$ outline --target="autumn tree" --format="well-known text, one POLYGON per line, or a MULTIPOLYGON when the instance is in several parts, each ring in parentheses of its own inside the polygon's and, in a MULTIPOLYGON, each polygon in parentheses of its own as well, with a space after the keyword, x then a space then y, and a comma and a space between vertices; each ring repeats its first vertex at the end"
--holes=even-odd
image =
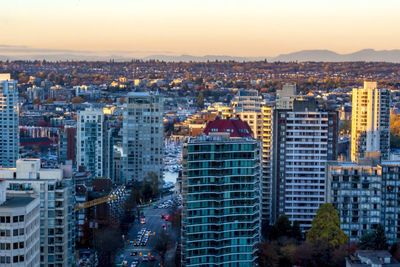
POLYGON ((73 97, 71 102, 73 103, 71 104, 80 104, 84 102, 83 98, 81 97, 73 97))
POLYGON ((197 105, 199 108, 203 108, 204 106, 204 97, 203 93, 199 93, 197 100, 197 105))
POLYGON ((348 242, 348 237, 340 228, 340 222, 338 213, 335 209, 331 203, 325 203, 320 206, 315 217, 312 222, 312 226, 306 235, 306 240, 312 244, 317 243, 322 240, 327 241, 331 247, 338 247, 344 245, 348 242))

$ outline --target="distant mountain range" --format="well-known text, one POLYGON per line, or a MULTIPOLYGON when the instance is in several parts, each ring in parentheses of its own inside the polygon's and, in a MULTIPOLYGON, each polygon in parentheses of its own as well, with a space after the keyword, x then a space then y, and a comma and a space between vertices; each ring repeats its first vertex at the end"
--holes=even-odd
POLYGON ((171 62, 187 62, 191 61, 195 62, 220 61, 235 61, 239 62, 246 61, 258 61, 262 60, 287 62, 294 61, 302 62, 306 61, 329 62, 343 62, 356 61, 379 62, 387 62, 400 63, 400 49, 392 50, 383 50, 365 49, 353 53, 345 54, 341 54, 328 50, 305 50, 281 55, 274 57, 239 57, 219 55, 207 55, 203 56, 181 55, 177 56, 171 55, 153 55, 140 58, 135 58, 119 55, 99 56, 91 54, 87 55, 81 54, 83 53, 76 54, 72 51, 68 53, 40 53, 12 56, 2 55, 0 50, 0 60, 36 60, 61 61, 72 60, 77 61, 81 60, 92 61, 107 61, 111 59, 118 61, 129 61, 133 59, 152 60, 157 60, 171 62))

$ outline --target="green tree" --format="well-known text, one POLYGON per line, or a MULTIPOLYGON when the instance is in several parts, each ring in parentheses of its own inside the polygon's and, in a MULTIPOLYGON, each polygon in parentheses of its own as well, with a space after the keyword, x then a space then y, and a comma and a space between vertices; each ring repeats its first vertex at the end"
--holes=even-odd
POLYGON ((388 248, 387 237, 386 239, 385 231, 381 224, 378 224, 376 229, 375 232, 375 249, 378 250, 387 250, 388 248))
POLYGON ((379 223, 374 231, 370 231, 363 234, 358 245, 359 249, 374 250, 387 250, 388 248, 387 240, 384 229, 379 223))
POLYGON ((291 235, 292 229, 291 223, 286 215, 280 215, 272 228, 270 233, 269 237, 271 240, 275 240, 279 238, 280 237, 285 236, 289 237, 291 235))
POLYGON ((320 206, 315 217, 312 222, 312 226, 306 235, 306 240, 312 244, 317 243, 322 240, 327 240, 330 246, 334 247, 338 247, 344 245, 348 242, 348 237, 340 228, 340 222, 338 213, 335 209, 331 203, 325 203, 320 206))
POLYGON ((197 105, 199 108, 203 108, 204 106, 204 97, 203 93, 199 93, 197 100, 197 105))

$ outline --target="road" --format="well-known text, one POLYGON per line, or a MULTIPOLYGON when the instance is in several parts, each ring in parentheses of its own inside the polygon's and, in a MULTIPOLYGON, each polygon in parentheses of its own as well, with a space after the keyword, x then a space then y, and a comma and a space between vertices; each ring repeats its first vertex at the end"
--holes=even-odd
MULTIPOLYGON (((169 231, 170 224, 163 219, 161 219, 161 214, 167 215, 169 211, 166 209, 162 209, 150 207, 142 208, 142 210, 146 219, 146 223, 142 224, 136 220, 133 226, 130 230, 125 240, 134 241, 136 238, 138 233, 141 229, 146 228, 146 230, 151 232, 146 246, 135 246, 132 244, 127 245, 128 242, 125 242, 125 246, 123 254, 124 258, 128 263, 127 267, 131 266, 132 261, 137 261, 139 262, 138 266, 142 267, 151 267, 160 266, 160 256, 154 253, 153 249, 156 243, 157 237, 162 231, 169 231), (148 255, 148 252, 156 258, 156 260, 151 262, 142 262, 140 252, 142 256, 148 255), (162 227, 163 223, 167 225, 167 230, 164 230, 162 227), (133 252, 137 252, 136 256, 129 255, 133 252)), ((121 254, 116 263, 121 263, 122 259, 121 254)))

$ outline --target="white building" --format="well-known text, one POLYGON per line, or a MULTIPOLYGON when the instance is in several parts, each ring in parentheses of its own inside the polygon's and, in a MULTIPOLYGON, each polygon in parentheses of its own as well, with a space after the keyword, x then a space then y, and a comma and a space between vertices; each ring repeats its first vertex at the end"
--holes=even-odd
POLYGON ((123 147, 124 169, 123 179, 128 183, 134 180, 141 181, 147 177, 150 172, 154 172, 161 180, 163 168, 164 145, 163 106, 163 98, 158 93, 154 94, 147 92, 132 92, 127 95, 125 101, 123 119, 123 147))
POLYGON ((336 149, 337 113, 321 110, 319 110, 315 102, 311 100, 294 100, 292 110, 282 110, 278 109, 274 111, 273 150, 273 205, 272 217, 275 219, 283 214, 287 215, 289 219, 292 223, 297 221, 303 231, 311 227, 311 223, 320 205, 325 203, 325 170, 327 161, 336 159, 336 149))
POLYGON ((6 182, 0 178, 0 266, 8 267, 32 267, 39 266, 40 254, 40 248, 39 229, 40 225, 39 210, 39 198, 26 196, 16 196, 6 195, 6 182))
POLYGON ((380 151, 382 159, 389 159, 390 141, 390 104, 391 98, 389 89, 379 89, 376 82, 364 82, 364 88, 354 88, 352 92, 352 116, 351 139, 351 160, 355 161, 359 158, 365 158, 365 152, 371 152, 380 151))
POLYGON ((6 168, 11 167, 15 167, 15 163, 18 159, 19 145, 19 135, 18 126, 19 122, 18 113, 18 94, 17 81, 11 79, 9 74, 0 74, 0 166, 6 168))
POLYGON ((85 167, 86 171, 90 171, 94 177, 103 177, 104 175, 105 162, 104 153, 104 140, 105 136, 104 117, 103 111, 99 109, 88 108, 83 111, 78 111, 77 126, 77 149, 76 153, 77 155, 76 159, 78 168, 81 166, 85 167))
POLYGON ((7 194, 25 196, 32 196, 39 197, 40 203, 40 266, 47 267, 66 267, 72 266, 73 262, 74 252, 73 234, 74 226, 73 212, 74 208, 74 201, 72 179, 65 177, 63 169, 45 169, 41 168, 40 159, 19 159, 16 164, 16 168, 0 168, 0 178, 5 180, 7 188, 7 194))
POLYGON ((291 109, 293 106, 293 102, 297 94, 296 84, 287 83, 283 85, 281 90, 277 90, 276 97, 276 107, 280 109, 291 109))

